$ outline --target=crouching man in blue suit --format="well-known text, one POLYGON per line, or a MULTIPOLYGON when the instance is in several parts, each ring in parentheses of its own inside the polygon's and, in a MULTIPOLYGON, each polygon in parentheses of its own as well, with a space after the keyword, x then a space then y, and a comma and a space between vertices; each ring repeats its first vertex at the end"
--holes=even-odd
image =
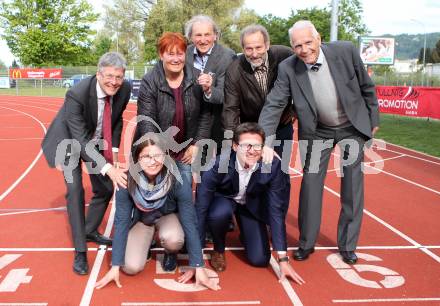
MULTIPOLYGON (((196 208, 199 224, 199 233, 203 236, 207 227, 212 231, 214 245, 214 251, 211 257, 211 266, 218 272, 226 270, 225 247, 226 234, 233 214, 235 215, 240 231, 240 239, 245 248, 248 261, 253 266, 264 267, 268 265, 271 257, 269 238, 267 226, 270 227, 273 248, 277 253, 281 271, 280 279, 291 278, 299 284, 305 283, 291 266, 287 256, 286 227, 285 220, 289 204, 290 188, 290 176, 281 171, 281 161, 275 158, 271 164, 262 164, 261 158, 265 135, 261 127, 255 123, 243 123, 235 129, 233 141, 233 151, 230 155, 224 154, 218 156, 213 167, 202 175, 201 182, 197 187, 196 202, 196 208)), ((200 241, 204 242, 204 236, 200 241)))

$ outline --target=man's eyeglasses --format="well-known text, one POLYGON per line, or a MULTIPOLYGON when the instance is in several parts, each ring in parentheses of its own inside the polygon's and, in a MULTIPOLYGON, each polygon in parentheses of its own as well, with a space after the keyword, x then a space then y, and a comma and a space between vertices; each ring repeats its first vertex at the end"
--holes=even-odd
POLYGON ((256 144, 242 143, 237 146, 243 151, 250 151, 252 148, 255 151, 261 151, 263 147, 263 144, 256 144))
POLYGON ((158 154, 146 155, 140 155, 139 157, 139 161, 143 162, 147 162, 153 160, 156 162, 163 162, 165 157, 165 154, 163 153, 156 153, 158 154))
POLYGON ((117 76, 110 74, 101 74, 106 81, 111 81, 115 80, 117 82, 122 82, 124 80, 124 76, 117 76))

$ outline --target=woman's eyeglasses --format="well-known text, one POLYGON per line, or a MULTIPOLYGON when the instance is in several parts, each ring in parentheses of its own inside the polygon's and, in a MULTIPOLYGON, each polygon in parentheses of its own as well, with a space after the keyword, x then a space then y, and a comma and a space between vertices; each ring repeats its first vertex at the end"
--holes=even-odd
POLYGON ((144 155, 140 155, 139 157, 139 161, 143 162, 147 162, 153 160, 156 162, 163 162, 165 157, 165 154, 163 153, 156 153, 158 154, 144 155))

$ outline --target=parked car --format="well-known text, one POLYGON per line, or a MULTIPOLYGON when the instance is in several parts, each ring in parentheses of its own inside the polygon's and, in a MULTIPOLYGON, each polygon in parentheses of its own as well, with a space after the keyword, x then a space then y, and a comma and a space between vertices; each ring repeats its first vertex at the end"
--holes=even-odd
POLYGON ((88 77, 91 75, 82 74, 79 74, 71 76, 69 79, 67 79, 63 80, 62 86, 66 88, 70 88, 74 86, 77 83, 83 79, 88 77))

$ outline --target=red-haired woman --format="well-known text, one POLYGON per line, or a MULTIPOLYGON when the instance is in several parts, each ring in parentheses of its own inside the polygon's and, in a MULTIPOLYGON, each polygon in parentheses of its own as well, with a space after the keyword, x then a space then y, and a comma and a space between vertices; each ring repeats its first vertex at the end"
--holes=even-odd
MULTIPOLYGON (((181 145, 182 149, 177 149, 172 146, 168 148, 171 152, 171 156, 175 161, 181 177, 180 182, 175 182, 180 190, 179 194, 183 195, 185 203, 190 207, 194 217, 196 215, 192 199, 192 181, 191 164, 198 151, 195 142, 200 139, 208 139, 210 135, 211 115, 208 109, 204 108, 196 98, 193 91, 195 85, 193 80, 186 77, 184 70, 186 48, 187 44, 185 38, 179 33, 165 32, 158 41, 157 49, 161 60, 142 78, 137 105, 138 109, 138 122, 134 142, 148 132, 165 132, 171 127, 177 127, 179 131, 171 137, 175 140, 168 143, 188 144, 181 145)), ((201 241, 192 237, 199 236, 196 221, 193 225, 182 224, 185 235, 185 242, 189 257, 189 265, 194 268, 187 271, 179 278, 179 282, 186 282, 195 275, 197 282, 211 288, 217 288, 207 276, 204 266, 201 241)), ((167 260, 175 260, 175 256, 167 256, 167 260)))

